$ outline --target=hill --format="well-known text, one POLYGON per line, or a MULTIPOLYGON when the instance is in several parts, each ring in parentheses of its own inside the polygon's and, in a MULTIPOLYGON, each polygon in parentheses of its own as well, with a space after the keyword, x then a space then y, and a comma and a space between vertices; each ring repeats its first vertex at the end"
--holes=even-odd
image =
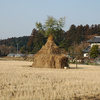
POLYGON ((19 48, 20 48, 24 46, 26 46, 26 45, 29 40, 29 36, 24 36, 22 37, 14 37, 2 40, 0 40, 0 45, 5 45, 9 47, 10 46, 17 47, 17 43, 19 48))

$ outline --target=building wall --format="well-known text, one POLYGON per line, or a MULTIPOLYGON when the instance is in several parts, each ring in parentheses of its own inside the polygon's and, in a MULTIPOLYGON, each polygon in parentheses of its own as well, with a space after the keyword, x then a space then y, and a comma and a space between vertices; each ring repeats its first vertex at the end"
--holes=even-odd
POLYGON ((100 43, 91 43, 91 49, 93 45, 98 45, 98 48, 100 48, 100 43))
POLYGON ((88 53, 84 53, 84 57, 89 57, 89 54, 88 53))

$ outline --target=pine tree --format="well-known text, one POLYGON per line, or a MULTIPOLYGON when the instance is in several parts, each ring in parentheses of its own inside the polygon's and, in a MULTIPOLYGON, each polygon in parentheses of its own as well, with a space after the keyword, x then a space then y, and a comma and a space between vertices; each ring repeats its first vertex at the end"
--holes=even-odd
POLYGON ((91 58, 95 58, 98 57, 99 52, 98 47, 98 45, 93 45, 90 51, 90 56, 91 58))

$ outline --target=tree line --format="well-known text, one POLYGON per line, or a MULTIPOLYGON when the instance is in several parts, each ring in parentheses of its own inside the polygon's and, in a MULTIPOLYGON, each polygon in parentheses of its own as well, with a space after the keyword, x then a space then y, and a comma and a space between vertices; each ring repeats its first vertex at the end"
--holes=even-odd
MULTIPOLYGON (((100 24, 98 25, 94 25, 88 26, 90 25, 81 26, 83 25, 75 26, 74 24, 72 25, 71 25, 69 30, 66 33, 64 30, 60 29, 57 33, 54 38, 55 43, 61 48, 64 48, 66 51, 71 52, 75 52, 82 53, 82 51, 88 44, 85 42, 90 39, 91 39, 95 36, 99 36, 100 34, 100 24)), ((45 37, 42 33, 41 35, 40 31, 34 28, 32 31, 31 36, 30 35, 29 40, 27 44, 27 48, 28 52, 32 53, 36 53, 37 51, 41 49, 42 46, 46 43, 47 39, 47 37, 45 37)))
POLYGON ((17 37, 19 38, 15 37, 9 38, 8 39, 0 40, 0 56, 5 56, 10 53, 17 53, 17 44, 18 46, 18 51, 19 49, 19 52, 22 47, 26 48, 27 43, 29 40, 29 36, 24 36, 22 37, 17 37))
POLYGON ((43 24, 39 22, 38 24, 36 21, 36 28, 33 29, 31 34, 30 36, 26 36, 15 38, 11 38, 3 40, 0 40, 0 44, 1 46, 4 45, 10 47, 8 46, 17 47, 17 43, 18 45, 19 51, 22 53, 34 53, 38 52, 41 48, 46 42, 47 40, 47 36, 48 38, 49 34, 52 34, 54 38, 55 43, 61 48, 63 48, 68 52, 75 52, 82 53, 82 49, 84 49, 87 45, 86 46, 86 41, 92 38, 97 35, 99 36, 100 34, 100 24, 97 25, 97 24, 89 26, 88 24, 84 26, 83 25, 75 26, 74 24, 70 26, 69 30, 68 31, 64 31, 63 29, 65 22, 65 18, 61 18, 58 20, 57 20, 53 17, 48 17, 48 18, 44 24, 42 25, 43 24))

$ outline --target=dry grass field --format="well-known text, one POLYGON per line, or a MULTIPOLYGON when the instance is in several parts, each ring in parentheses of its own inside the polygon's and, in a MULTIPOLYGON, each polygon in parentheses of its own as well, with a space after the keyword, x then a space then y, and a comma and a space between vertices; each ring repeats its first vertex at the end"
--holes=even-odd
POLYGON ((100 66, 84 65, 78 65, 78 69, 74 69, 75 67, 75 65, 71 65, 69 66, 73 69, 56 69, 34 68, 30 67, 32 64, 32 62, 24 61, 8 61, 0 60, 0 100, 100 100, 100 66))

